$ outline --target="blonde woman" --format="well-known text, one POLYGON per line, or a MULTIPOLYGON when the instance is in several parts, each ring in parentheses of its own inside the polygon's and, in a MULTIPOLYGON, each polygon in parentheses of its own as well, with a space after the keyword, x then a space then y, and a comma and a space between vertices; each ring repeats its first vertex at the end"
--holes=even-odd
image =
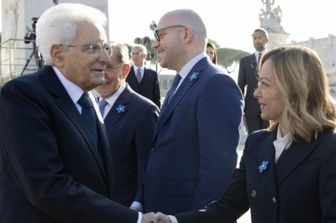
POLYGON ((189 222, 223 222, 230 223, 235 221, 250 208, 252 223, 327 223, 336 222, 336 164, 335 107, 334 102, 329 92, 327 76, 318 57, 312 50, 297 46, 290 46, 275 49, 265 54, 262 60, 258 87, 254 93, 260 105, 262 119, 271 121, 271 126, 266 130, 262 130, 252 133, 247 139, 243 156, 239 168, 234 173, 231 184, 222 198, 218 201, 212 203, 204 210, 180 214, 168 217, 160 213, 156 214, 156 222, 169 222, 173 220, 180 223, 189 222))

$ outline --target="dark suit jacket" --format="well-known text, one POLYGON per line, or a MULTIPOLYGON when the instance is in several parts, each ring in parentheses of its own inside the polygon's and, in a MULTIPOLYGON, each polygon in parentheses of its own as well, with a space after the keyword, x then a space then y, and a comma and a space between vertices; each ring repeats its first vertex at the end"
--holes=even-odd
POLYGON ((147 167, 141 194, 140 193, 138 199, 144 206, 145 212, 152 211, 160 211, 170 214, 188 210, 194 210, 202 207, 210 201, 220 198, 228 184, 236 164, 236 148, 239 138, 239 133, 238 129, 242 114, 243 99, 240 90, 233 80, 212 64, 209 59, 203 58, 194 66, 174 95, 168 106, 164 104, 158 121, 153 146, 147 167))
POLYGON ((127 86, 127 87, 118 98, 104 120, 106 126, 116 177, 117 180, 115 184, 113 200, 126 206, 130 206, 134 200, 136 194, 141 185, 147 161, 151 148, 151 144, 155 129, 155 125, 159 114, 159 110, 155 104, 148 99, 140 95, 127 86), (117 106, 125 106, 125 112, 117 112, 117 106))
POLYGON ((336 142, 336 135, 327 131, 319 135, 317 139, 309 143, 306 143, 300 140, 294 143, 281 155, 276 164, 274 162, 274 149, 273 142, 276 138, 276 130, 271 133, 264 131, 260 131, 253 134, 248 137, 240 165, 240 169, 237 169, 234 175, 230 186, 220 201, 214 203, 208 207, 206 211, 193 213, 186 213, 178 216, 178 223, 191 222, 210 223, 229 222, 233 222, 247 210, 250 205, 252 220, 253 223, 295 223, 299 222, 310 223, 329 223, 336 222, 336 152, 335 148, 336 142), (263 161, 270 161, 266 169, 260 172, 259 167, 263 161))
POLYGON ((63 86, 50 66, 46 66, 40 71, 31 75, 26 75, 9 82, 3 87, 0 98, 0 214, 1 223, 42 223, 71 222, 92 223, 125 222, 136 223, 137 213, 130 210, 109 200, 113 192, 113 168, 105 130, 101 122, 97 124, 101 157, 99 156, 97 146, 92 142, 88 128, 82 120, 80 114, 63 86))
POLYGON ((146 68, 144 70, 144 74, 141 83, 138 82, 135 75, 134 66, 132 66, 129 75, 128 75, 126 80, 133 90, 140 94, 141 95, 149 99, 155 103, 159 108, 161 107, 160 98, 160 91, 159 84, 158 75, 154 70, 146 68))
POLYGON ((255 56, 255 54, 252 54, 242 58, 240 61, 238 77, 238 85, 245 96, 245 101, 244 114, 248 117, 257 117, 260 113, 259 103, 253 94, 255 89, 257 88, 257 64, 255 56))

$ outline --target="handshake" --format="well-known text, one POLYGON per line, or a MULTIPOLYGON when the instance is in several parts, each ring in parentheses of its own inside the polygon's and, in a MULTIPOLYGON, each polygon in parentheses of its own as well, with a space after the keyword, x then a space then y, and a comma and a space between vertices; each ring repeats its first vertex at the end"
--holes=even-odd
POLYGON ((152 212, 144 214, 143 215, 141 223, 177 223, 177 222, 173 216, 174 220, 169 217, 169 216, 159 212, 155 213, 152 212))

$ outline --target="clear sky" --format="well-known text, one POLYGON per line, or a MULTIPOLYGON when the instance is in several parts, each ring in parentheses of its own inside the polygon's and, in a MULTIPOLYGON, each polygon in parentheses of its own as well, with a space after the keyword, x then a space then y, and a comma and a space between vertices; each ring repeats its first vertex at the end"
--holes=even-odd
MULTIPOLYGON (((120 1, 113 1, 110 14, 110 35, 112 40, 130 43, 137 37, 141 37, 148 36, 154 38, 149 28, 149 24, 154 20, 158 22, 161 16, 166 12, 173 9, 182 8, 189 8, 198 12, 204 20, 208 30, 208 37, 216 41, 222 47, 241 49, 249 52, 253 52, 253 48, 251 34, 255 28, 259 26, 259 18, 258 14, 263 6, 262 0, 143 0, 139 1, 133 0, 124 0, 120 1)), ((288 40, 304 41, 311 37, 316 38, 322 38, 327 37, 329 33, 336 35, 336 0, 275 0, 273 7, 280 5, 282 12, 282 25, 287 33, 290 33, 288 40)))
MULTIPOLYGON (((252 40, 250 35, 254 29, 259 26, 259 15, 260 10, 263 6, 262 0, 139 0, 127 0, 115 1, 109 0, 111 5, 110 20, 110 24, 111 40, 127 43, 131 44, 136 37, 141 37, 148 36, 154 38, 149 28, 149 24, 154 20, 158 22, 159 18, 167 11, 179 8, 189 8, 198 12, 201 16, 206 24, 208 31, 208 37, 216 41, 222 47, 241 49, 249 52, 253 52, 252 40)), ((272 0, 276 2, 273 7, 280 5, 282 12, 282 20, 281 24, 286 32, 290 33, 288 40, 304 41, 311 37, 316 38, 320 38, 327 37, 329 33, 336 35, 336 0, 272 0)))

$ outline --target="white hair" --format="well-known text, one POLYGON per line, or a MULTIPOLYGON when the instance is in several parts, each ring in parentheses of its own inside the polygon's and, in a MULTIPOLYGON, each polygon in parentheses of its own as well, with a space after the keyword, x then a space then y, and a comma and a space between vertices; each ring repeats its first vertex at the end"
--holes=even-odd
POLYGON ((99 27, 99 26, 104 27, 106 23, 106 16, 102 12, 95 8, 85 5, 77 3, 62 3, 64 4, 59 4, 48 9, 40 16, 36 25, 36 43, 39 50, 43 57, 44 61, 47 65, 51 65, 51 56, 50 51, 52 46, 58 44, 70 44, 76 35, 77 29, 78 24, 85 22, 91 23, 99 27))
POLYGON ((143 54, 147 55, 147 49, 144 45, 140 44, 134 44, 132 48, 133 50, 135 48, 140 49, 143 54))

